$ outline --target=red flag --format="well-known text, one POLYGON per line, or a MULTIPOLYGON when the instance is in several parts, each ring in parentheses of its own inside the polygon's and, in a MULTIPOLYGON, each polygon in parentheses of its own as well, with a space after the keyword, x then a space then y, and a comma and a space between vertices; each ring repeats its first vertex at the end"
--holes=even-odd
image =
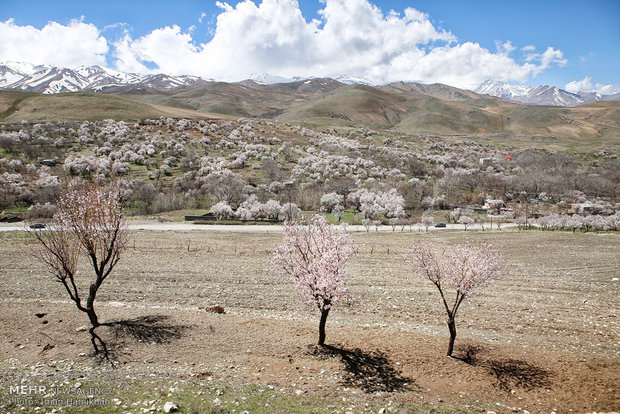
POLYGON ((504 157, 504 158, 509 159, 513 158, 512 157, 512 155, 507 155, 505 156, 504 157))

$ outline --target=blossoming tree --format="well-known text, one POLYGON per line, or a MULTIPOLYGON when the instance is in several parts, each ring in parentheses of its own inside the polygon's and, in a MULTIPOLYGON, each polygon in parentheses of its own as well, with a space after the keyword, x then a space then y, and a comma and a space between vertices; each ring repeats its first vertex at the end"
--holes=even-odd
POLYGON ((94 305, 98 290, 110 274, 119 260, 128 240, 128 232, 125 219, 121 209, 119 192, 92 186, 85 186, 73 181, 68 191, 57 201, 57 210, 45 230, 35 231, 31 233, 39 243, 35 256, 45 264, 58 281, 62 283, 69 296, 79 310, 87 314, 91 324, 91 341, 96 352, 100 352, 96 339, 102 345, 105 352, 105 345, 94 331, 100 324, 94 305), (78 261, 81 254, 85 254, 93 268, 95 277, 89 287, 85 303, 76 277, 78 261))
POLYGON ((475 222, 472 218, 468 216, 463 215, 459 217, 458 222, 459 224, 463 224, 464 226, 464 230, 466 231, 468 226, 474 223, 475 222))
POLYGON ((228 218, 234 216, 234 213, 230 205, 225 201, 220 201, 211 207, 210 212, 211 213, 216 216, 218 220, 222 219, 223 218, 228 218))
POLYGON ((285 222, 283 243, 273 252, 271 264, 274 271, 282 275, 288 275, 295 284, 296 290, 305 301, 318 308, 321 313, 319 328, 319 345, 323 345, 325 340, 325 326, 329 311, 338 300, 348 295, 345 283, 347 273, 343 268, 353 252, 348 234, 333 225, 328 224, 324 217, 315 215, 309 224, 305 224, 297 222, 285 222))
POLYGON ((447 324, 450 332, 450 337, 447 355, 452 356, 456 334, 455 320, 459 307, 464 300, 488 285, 495 280, 501 277, 499 270, 499 256, 491 245, 484 244, 474 247, 456 246, 442 258, 437 257, 435 251, 428 244, 414 244, 412 250, 412 261, 417 268, 417 272, 431 281, 437 288, 448 316, 447 324), (448 296, 447 291, 448 285, 454 289, 455 293, 452 301, 448 296))

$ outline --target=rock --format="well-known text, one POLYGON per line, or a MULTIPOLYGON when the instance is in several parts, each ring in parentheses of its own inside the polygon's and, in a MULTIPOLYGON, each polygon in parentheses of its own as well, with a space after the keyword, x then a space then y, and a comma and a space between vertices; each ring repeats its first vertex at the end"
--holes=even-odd
POLYGON ((169 401, 165 403, 163 409, 165 413, 173 412, 178 410, 178 406, 174 403, 169 401))
POLYGON ((385 414, 386 410, 384 406, 383 408, 381 408, 378 412, 378 414, 385 414))
POLYGON ((83 332, 87 330, 87 327, 86 326, 83 326, 76 328, 76 331, 79 332, 83 332))
POLYGON ((108 302, 107 305, 109 307, 127 307, 127 305, 125 303, 116 301, 110 301, 112 302, 108 302))
POLYGON ((217 398, 213 400, 214 405, 218 406, 221 405, 221 400, 218 398, 217 398))
POLYGON ((612 277, 612 281, 619 281, 620 279, 618 277, 614 277, 613 279, 612 277))
POLYGON ((208 306, 204 308, 207 312, 217 313, 220 314, 224 314, 226 313, 224 308, 222 306, 218 305, 214 306, 208 306))
POLYGON ((295 393, 298 397, 299 396, 303 394, 303 391, 299 389, 295 391, 295 393))

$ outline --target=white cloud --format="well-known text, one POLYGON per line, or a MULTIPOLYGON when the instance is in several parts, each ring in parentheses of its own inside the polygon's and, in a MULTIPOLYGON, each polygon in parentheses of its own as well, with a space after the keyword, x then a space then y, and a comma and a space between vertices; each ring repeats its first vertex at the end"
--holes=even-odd
POLYGON ((498 51, 494 53, 475 43, 468 42, 460 44, 452 33, 434 27, 428 15, 410 7, 401 14, 390 11, 387 15, 367 0, 325 0, 323 9, 318 12, 322 20, 306 21, 300 11, 297 0, 263 0, 258 5, 250 0, 244 0, 234 7, 227 3, 218 1, 217 6, 221 8, 213 38, 209 43, 198 45, 192 42, 191 34, 181 32, 177 26, 162 28, 135 40, 127 38, 115 45, 117 52, 117 69, 124 70, 130 68, 144 72, 150 71, 146 65, 136 66, 141 60, 155 62, 158 71, 177 74, 191 74, 226 80, 242 80, 251 73, 265 72, 285 77, 302 76, 334 76, 344 75, 364 77, 378 84, 397 80, 445 83, 471 89, 488 78, 510 81, 526 81, 553 65, 566 64, 561 51, 549 47, 544 53, 535 53, 535 48, 527 46, 521 50, 527 53, 524 63, 519 63, 509 55, 517 48, 509 41, 497 44, 498 51))
POLYGON ((77 20, 72 20, 67 26, 54 22, 50 22, 41 29, 30 26, 20 26, 15 24, 12 18, 0 24, 0 61, 20 61, 38 64, 49 64, 66 67, 74 67, 82 65, 105 65, 106 55, 109 50, 107 40, 100 33, 96 26, 77 20))
POLYGON ((569 92, 575 93, 582 92, 591 91, 592 87, 591 78, 587 76, 582 79, 583 80, 577 81, 573 81, 566 84, 564 89, 569 92))
POLYGON ((503 43, 499 41, 495 41, 497 52, 506 55, 508 55, 515 50, 516 50, 516 48, 512 43, 511 41, 507 41, 503 43))
MULTIPOLYGON (((215 2, 220 9, 212 39, 208 43, 200 44, 194 41, 193 35, 199 28, 185 32, 175 25, 162 27, 134 40, 128 32, 112 44, 112 58, 118 70, 143 73, 162 72, 172 74, 188 74, 223 80, 242 80, 252 73, 267 73, 284 77, 335 76, 345 75, 365 78, 376 83, 385 83, 398 80, 443 83, 472 89, 486 79, 525 82, 550 67, 567 63, 561 51, 550 47, 540 54, 530 45, 521 48, 523 60, 519 61, 510 55, 518 48, 509 41, 497 44, 497 51, 493 52, 473 42, 459 43, 453 33, 435 27, 427 14, 409 7, 401 13, 391 11, 386 14, 367 0, 322 0, 323 9, 319 11, 320 18, 307 22, 302 14, 297 0, 244 0, 234 6, 222 1, 215 2)), ((74 53, 84 55, 79 64, 89 64, 94 60, 101 61, 108 46, 94 27, 77 21, 68 26, 56 25, 74 34, 87 29, 89 36, 82 35, 85 40, 94 39, 105 46, 74 53)), ((24 49, 16 38, 10 42, 17 48, 24 49)), ((72 46, 84 42, 81 37, 79 42, 64 42, 72 46)), ((49 62, 53 61, 44 54, 40 59, 49 62)), ((23 60, 32 61, 25 51, 23 60)))
POLYGON ((578 81, 573 81, 566 84, 564 89, 568 91, 573 93, 584 92, 594 92, 599 93, 605 95, 620 93, 620 85, 616 84, 604 84, 596 83, 594 86, 591 81, 591 77, 585 76, 582 80, 578 81))

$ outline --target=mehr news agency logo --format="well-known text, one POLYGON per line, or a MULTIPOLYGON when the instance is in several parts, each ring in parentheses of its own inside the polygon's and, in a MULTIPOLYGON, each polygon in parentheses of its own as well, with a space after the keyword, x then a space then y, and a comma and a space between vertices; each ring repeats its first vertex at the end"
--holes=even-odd
POLYGON ((79 383, 72 387, 48 387, 44 385, 9 385, 9 392, 10 397, 8 403, 16 405, 29 406, 39 405, 52 406, 100 406, 109 404, 109 399, 101 396, 110 395, 111 391, 109 388, 85 387, 82 388, 79 383))

